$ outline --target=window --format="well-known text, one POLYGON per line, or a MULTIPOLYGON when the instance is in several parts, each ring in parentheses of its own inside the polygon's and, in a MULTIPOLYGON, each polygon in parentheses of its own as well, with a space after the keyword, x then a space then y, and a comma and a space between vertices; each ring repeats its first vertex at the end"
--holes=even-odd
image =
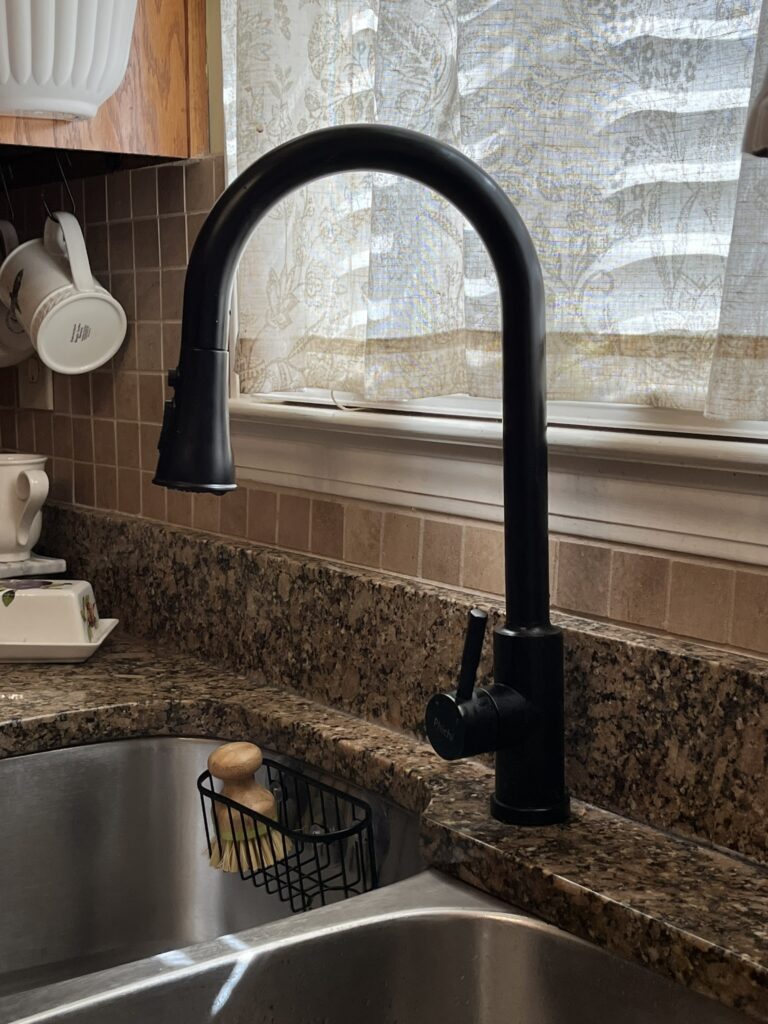
MULTIPOLYGON (((592 469, 611 459, 587 437, 598 425, 613 435, 616 467, 656 429, 679 437, 668 444, 683 468, 703 434, 721 438, 695 468, 710 475, 727 462, 724 445, 750 446, 749 465, 758 472, 764 461, 768 402, 768 357, 757 266, 760 196, 768 192, 768 162, 740 158, 740 145, 755 63, 764 63, 757 2, 650 0, 481 4, 468 0, 452 4, 350 0, 312 5, 289 0, 268 11, 251 0, 222 0, 229 163, 240 169, 286 138, 329 124, 374 120, 416 128, 462 148, 501 181, 526 220, 541 257, 546 283, 553 464, 581 438, 592 469), (705 409, 730 420, 703 419, 705 409)), ((234 424, 251 437, 259 421, 284 431, 334 429, 334 451, 325 445, 303 472, 288 473, 289 484, 356 494, 349 438, 362 431, 361 464, 379 451, 380 500, 451 503, 450 462, 462 451, 477 470, 462 477, 480 501, 467 496, 462 512, 498 518, 493 488, 483 490, 477 453, 498 446, 498 314, 494 274, 476 236, 451 208, 419 186, 403 180, 362 174, 320 181, 285 201, 261 225, 242 262, 234 424), (422 452, 433 440, 440 444, 441 467, 421 462, 407 482, 403 466, 405 438, 422 452)))

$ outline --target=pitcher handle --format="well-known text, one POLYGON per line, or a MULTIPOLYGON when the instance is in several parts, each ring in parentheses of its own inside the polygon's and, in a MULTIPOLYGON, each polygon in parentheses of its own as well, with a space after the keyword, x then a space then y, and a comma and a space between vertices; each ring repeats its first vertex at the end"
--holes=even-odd
POLYGON ((2 243, 3 251, 0 260, 6 258, 14 249, 18 247, 19 241, 17 232, 15 226, 10 221, 4 220, 0 220, 0 242, 2 243))
POLYGON ((59 230, 63 239, 72 274, 73 284, 78 291, 89 292, 94 290, 94 282, 82 230, 78 221, 74 215, 68 212, 60 211, 55 214, 55 219, 49 217, 46 221, 44 231, 44 246, 49 251, 61 250, 59 230))
POLYGON ((24 548, 28 542, 33 521, 45 502, 49 488, 49 481, 45 472, 41 470, 24 470, 19 473, 16 484, 17 495, 25 503, 17 529, 17 543, 24 548))

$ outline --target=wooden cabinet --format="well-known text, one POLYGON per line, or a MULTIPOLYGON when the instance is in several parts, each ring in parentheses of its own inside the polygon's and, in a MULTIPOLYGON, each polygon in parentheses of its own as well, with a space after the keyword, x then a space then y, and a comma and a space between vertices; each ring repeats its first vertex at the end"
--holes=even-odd
POLYGON ((139 0, 127 73, 118 91, 101 106, 93 120, 59 121, 30 118, 0 117, 0 146, 59 148, 65 150, 180 158, 201 155, 208 151, 208 94, 205 44, 206 0, 139 0))

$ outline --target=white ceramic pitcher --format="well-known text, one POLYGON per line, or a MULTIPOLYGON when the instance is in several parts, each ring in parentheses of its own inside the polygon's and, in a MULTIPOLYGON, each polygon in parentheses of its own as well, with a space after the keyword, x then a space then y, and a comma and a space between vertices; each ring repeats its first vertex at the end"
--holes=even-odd
MULTIPOLYGON (((21 362, 35 351, 24 328, 11 316, 10 310, 0 302, 0 367, 14 365, 21 362)), ((0 259, 4 260, 19 244, 16 229, 10 221, 0 219, 0 259)))
POLYGON ((0 562, 15 562, 27 559, 40 536, 42 521, 41 509, 48 494, 49 482, 44 469, 46 458, 37 454, 0 453, 0 562))
POLYGON ((42 239, 35 239, 14 248, 0 266, 0 299, 25 329, 42 362, 53 370, 66 374, 86 373, 104 364, 116 353, 125 337, 127 322, 125 312, 115 298, 93 278, 82 231, 75 215, 61 211, 47 218, 42 239))

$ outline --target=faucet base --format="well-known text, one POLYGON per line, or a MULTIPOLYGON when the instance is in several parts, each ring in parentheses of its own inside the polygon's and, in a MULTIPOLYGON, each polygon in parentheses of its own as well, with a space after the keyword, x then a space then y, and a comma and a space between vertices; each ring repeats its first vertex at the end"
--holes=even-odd
POLYGON ((570 799, 566 793, 561 800, 548 806, 542 807, 517 807, 500 802, 495 795, 491 796, 490 804, 491 814, 493 818, 504 823, 526 826, 541 826, 568 822, 570 815, 570 799))

